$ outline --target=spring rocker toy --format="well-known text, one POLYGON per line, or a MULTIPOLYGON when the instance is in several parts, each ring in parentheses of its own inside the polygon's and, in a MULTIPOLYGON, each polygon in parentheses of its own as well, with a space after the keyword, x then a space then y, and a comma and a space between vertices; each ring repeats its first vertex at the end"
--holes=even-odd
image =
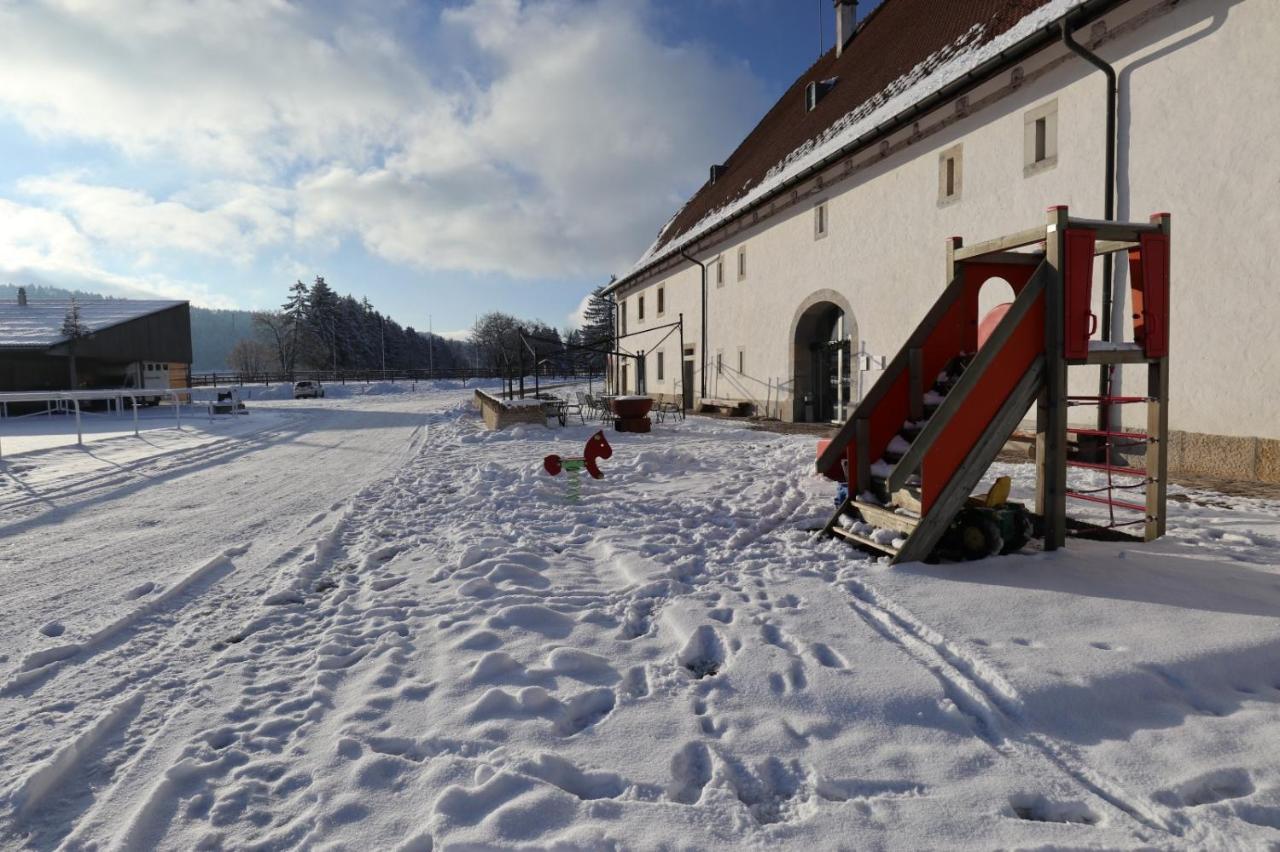
POLYGON ((603 475, 596 462, 600 459, 609 459, 612 455, 612 448, 602 431, 597 431, 586 443, 582 457, 563 458, 557 454, 550 454, 544 458, 543 465, 549 475, 556 476, 563 470, 569 474, 568 495, 569 502, 577 502, 580 497, 580 486, 579 473, 584 469, 595 479, 602 479, 603 475))

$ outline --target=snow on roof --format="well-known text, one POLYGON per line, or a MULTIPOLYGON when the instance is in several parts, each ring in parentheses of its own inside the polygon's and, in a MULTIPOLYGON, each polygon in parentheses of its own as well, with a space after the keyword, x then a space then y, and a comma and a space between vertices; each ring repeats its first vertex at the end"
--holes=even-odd
MULTIPOLYGON (((65 340, 61 328, 72 300, 59 299, 55 300, 31 300, 25 306, 13 301, 0 302, 0 348, 47 348, 65 340)), ((77 301, 81 323, 93 332, 187 303, 181 301, 105 299, 77 301)))
POLYGON ((651 264, 671 256, 852 143, 1083 4, 1086 0, 1003 0, 942 5, 934 17, 949 18, 954 33, 960 23, 985 14, 985 21, 974 22, 864 99, 859 89, 851 87, 828 108, 838 108, 852 96, 858 99, 853 107, 838 114, 833 121, 819 115, 822 104, 810 116, 797 112, 801 101, 794 95, 810 78, 840 76, 851 80, 868 79, 867 72, 838 75, 831 69, 861 61, 890 68, 904 53, 903 37, 918 43, 919 26, 931 26, 927 0, 886 0, 870 17, 861 23, 859 34, 840 58, 829 52, 800 78, 730 157, 726 175, 702 187, 663 228, 655 242, 613 286, 621 285, 651 264), (813 133, 777 159, 777 152, 767 169, 760 158, 795 136, 796 131, 813 133))

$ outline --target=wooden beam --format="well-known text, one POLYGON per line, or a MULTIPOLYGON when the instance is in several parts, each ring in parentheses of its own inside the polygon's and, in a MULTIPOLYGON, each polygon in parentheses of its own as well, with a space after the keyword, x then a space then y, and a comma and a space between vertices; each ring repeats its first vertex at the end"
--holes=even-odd
POLYGON ((920 523, 920 518, 896 513, 889 509, 863 501, 854 499, 853 505, 866 522, 878 527, 889 529, 906 534, 912 533, 920 523))
POLYGON ((1034 400, 1044 381, 1044 358, 1038 358, 1026 372, 995 417, 982 438, 971 450, 928 512, 895 557, 894 562, 920 561, 929 557, 934 548, 1000 451, 1008 437, 1014 432, 1023 415, 1034 400))
MULTIPOLYGON (((1148 369, 1148 418, 1147 433, 1152 438, 1147 447, 1146 468, 1151 479, 1147 486, 1147 523, 1145 529, 1145 537, 1148 541, 1166 534, 1167 518, 1168 457, 1169 433, 1168 425, 1169 405, 1169 360, 1167 356, 1152 362, 1148 369)), ((1165 236, 1171 235, 1171 217, 1167 214, 1157 214, 1151 217, 1151 223, 1165 236)))
POLYGON ((1049 209, 1045 260, 1052 272, 1045 282, 1045 356, 1043 389, 1037 408, 1037 434, 1036 449, 1037 473, 1036 511, 1045 519, 1044 549, 1051 552, 1065 543, 1067 424, 1067 364, 1063 355, 1065 234, 1070 219, 1065 205, 1049 209))
POLYGON ((1146 363, 1150 360, 1140 348, 1138 349, 1125 349, 1091 350, 1085 360, 1079 363, 1092 364, 1137 364, 1146 363))
POLYGON ((922 463, 929 448, 944 432, 953 416, 962 409, 969 395, 977 387, 990 363, 994 361, 1006 341, 1011 337, 1045 288, 1045 281, 1053 274, 1048 266, 1042 262, 981 349, 903 456, 894 466, 888 477, 887 486, 890 493, 899 490, 922 463))
POLYGON ((1137 242, 1139 235, 1146 233, 1159 233, 1161 229, 1158 224, 1152 223, 1117 222, 1069 217, 1066 227, 1087 229, 1095 231, 1097 240, 1125 242, 1137 242))
POLYGON ((954 259, 959 261, 977 258, 997 252, 1001 252, 1039 243, 1046 239, 1046 232, 1044 226, 1040 226, 978 243, 971 246, 959 249, 955 252, 954 259))
POLYGON ((1043 259, 1043 254, 1039 252, 1024 252, 1001 251, 989 253, 981 257, 981 262, 1011 265, 1018 265, 1037 266, 1043 259))
POLYGON ((1095 256, 1103 255, 1120 251, 1124 251, 1138 246, 1138 242, 1126 241, 1117 241, 1108 240, 1095 242, 1095 256))
POLYGON ((830 531, 835 535, 845 539, 896 557, 899 551, 891 546, 878 543, 875 540, 839 526, 836 526, 830 531))
POLYGON ((1161 358, 1149 365, 1148 374, 1147 432, 1151 439, 1147 445, 1145 466, 1149 476, 1146 492, 1146 509, 1145 540, 1150 541, 1165 535, 1166 529, 1168 468, 1168 358, 1161 358))

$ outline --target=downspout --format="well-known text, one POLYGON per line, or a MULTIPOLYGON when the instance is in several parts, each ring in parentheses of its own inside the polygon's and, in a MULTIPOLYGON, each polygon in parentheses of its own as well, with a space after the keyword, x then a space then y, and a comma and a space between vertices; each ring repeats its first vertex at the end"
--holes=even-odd
MULTIPOLYGON (((1065 16, 1060 22, 1062 43, 1071 51, 1103 72, 1107 83, 1104 218, 1113 222, 1115 214, 1115 203, 1118 83, 1115 68, 1100 57, 1074 40, 1069 23, 1065 16)), ((1102 339, 1109 342, 1112 338, 1113 267, 1113 253, 1107 253, 1103 259, 1102 306, 1101 328, 1102 339)), ((1109 396, 1113 366, 1101 365, 1099 380, 1099 396, 1109 396)), ((1112 418, 1108 405, 1099 406, 1099 430, 1108 431, 1112 418)), ((1108 441, 1106 456, 1110 458, 1110 445, 1108 441)))
POLYGON ((707 265, 688 254, 683 248, 680 253, 682 257, 699 266, 701 270, 701 326, 700 357, 700 399, 707 398, 706 386, 707 348, 707 265))

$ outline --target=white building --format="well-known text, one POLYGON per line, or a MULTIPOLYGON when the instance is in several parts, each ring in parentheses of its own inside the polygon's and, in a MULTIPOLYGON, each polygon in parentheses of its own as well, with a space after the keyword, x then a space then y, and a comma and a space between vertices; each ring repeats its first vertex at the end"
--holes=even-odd
MULTIPOLYGON (((784 420, 840 421, 863 384, 875 382, 877 361, 851 355, 893 356, 944 285, 945 240, 955 234, 972 243, 1043 223, 1047 206, 1069 204, 1073 217, 1106 218, 1108 104, 1115 105, 1114 219, 1144 221, 1155 211, 1172 212, 1171 467, 1182 472, 1280 481, 1280 290, 1269 277, 1272 245, 1280 234, 1280 155, 1280 1, 1271 0, 886 0, 856 25, 856 2, 837 0, 838 44, 803 74, 663 230, 636 266, 611 286, 621 329, 633 334, 683 318, 683 346, 666 328, 624 338, 620 345, 644 358, 622 360, 627 391, 744 402, 784 420), (1102 65, 1115 71, 1114 103, 1102 65), (1064 41, 1064 29, 1092 59, 1064 41)), ((1112 334, 1127 339, 1126 270, 1117 264, 1112 334)), ((1097 367, 1072 369, 1073 386, 1098 392, 1097 367)), ((1008 286, 996 280, 983 291, 984 306, 1007 300, 1008 286)), ((1096 313, 1102 316, 1100 262, 1095 274, 1096 313)))

